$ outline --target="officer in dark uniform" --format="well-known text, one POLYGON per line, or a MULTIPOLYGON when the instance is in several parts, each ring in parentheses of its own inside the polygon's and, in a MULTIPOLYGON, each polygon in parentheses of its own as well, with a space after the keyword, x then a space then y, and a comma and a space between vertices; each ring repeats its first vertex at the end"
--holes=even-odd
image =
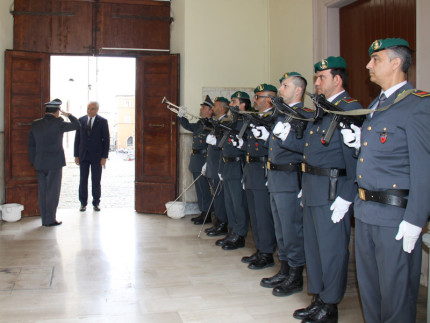
MULTIPOLYGON (((412 53, 406 40, 398 38, 389 38, 375 41, 369 48, 370 61, 366 67, 369 71, 370 80, 381 87, 381 93, 368 107, 376 111, 362 124, 361 145, 357 166, 357 178, 359 193, 355 200, 355 247, 358 282, 365 320, 369 323, 384 322, 416 322, 416 306, 420 277, 422 248, 421 231, 426 224, 430 211, 430 170, 430 93, 414 90, 413 85, 407 81, 407 71, 412 62, 412 53)), ((360 148, 360 128, 349 130, 342 130, 346 144, 355 148, 360 148)))
MULTIPOLYGON (((344 145, 340 131, 336 129, 328 145, 323 144, 321 139, 326 133, 331 121, 331 115, 327 114, 307 128, 304 138, 305 142, 303 156, 302 173, 302 191, 304 240, 308 282, 308 292, 314 295, 312 302, 307 308, 296 310, 293 316, 306 322, 337 322, 338 315, 337 306, 345 292, 347 280, 347 270, 349 254, 350 222, 349 208, 356 194, 355 175, 356 167, 355 150, 344 145)), ((317 62, 314 66, 316 75, 315 86, 318 94, 324 94, 328 101, 345 110, 360 109, 361 105, 346 92, 347 82, 346 61, 341 57, 331 57, 317 62)))
POLYGON ((60 110, 61 100, 55 98, 54 100, 44 104, 46 109, 44 117, 33 122, 30 131, 28 141, 28 148, 30 160, 37 173, 38 181, 38 199, 42 222, 42 226, 53 226, 60 225, 62 222, 56 220, 56 212, 60 196, 62 175, 62 168, 66 165, 63 147, 63 133, 79 129, 80 125, 76 117, 66 112, 60 110), (69 118, 71 122, 66 122, 60 117, 60 113, 69 118))
MULTIPOLYGON (((302 152, 291 149, 287 149, 282 140, 274 135, 274 131, 269 134, 264 127, 258 127, 262 134, 262 139, 266 139, 269 147, 267 167, 268 171, 268 186, 278 248, 278 254, 281 265, 279 272, 272 277, 261 279, 260 286, 274 288, 272 292, 274 296, 287 296, 303 290, 303 271, 305 263, 302 210, 298 197, 301 187, 301 172, 302 152)), ((301 74, 294 72, 284 73, 281 78, 278 93, 285 103, 307 118, 311 118, 311 113, 305 110, 302 102, 307 83, 301 74)), ((275 123, 284 123, 286 116, 280 113, 275 123)), ((294 132, 288 137, 292 141, 303 141, 302 137, 299 140, 294 132)))
MULTIPOLYGON (((206 142, 208 143, 208 149, 207 164, 204 165, 202 171, 209 180, 214 201, 213 200, 216 222, 216 224, 212 227, 206 230, 206 234, 209 236, 218 236, 228 234, 228 220, 225 206, 225 202, 222 182, 219 175, 222 171, 223 164, 222 159, 222 152, 221 148, 217 146, 217 136, 221 136, 218 132, 209 134, 206 138, 206 142)), ((216 97, 214 101, 214 105, 212 109, 213 113, 212 117, 213 119, 221 122, 226 117, 229 101, 224 97, 216 97)))
MULTIPOLYGON (((224 142, 222 149, 222 160, 224 164, 221 176, 223 183, 225 202, 230 230, 227 236, 216 243, 226 250, 232 250, 245 247, 245 237, 248 231, 248 209, 245 192, 243 189, 242 178, 243 180, 243 169, 245 161, 245 151, 239 145, 239 141, 234 138, 230 138, 224 142)), ((250 111, 251 105, 249 96, 246 92, 236 91, 231 97, 230 106, 237 106, 242 111, 250 111)), ((239 132, 243 124, 242 120, 235 120, 227 125, 239 132)))
MULTIPOLYGON (((247 152, 245 169, 244 170, 244 184, 247 198, 250 217, 254 240, 257 250, 258 251, 249 257, 243 257, 242 262, 249 264, 247 268, 254 269, 262 269, 268 267, 274 266, 273 252, 276 250, 276 240, 273 219, 270 204, 270 198, 267 186, 266 165, 268 153, 268 149, 264 140, 255 138, 252 130, 248 127, 247 134, 247 138, 245 145, 247 152)), ((270 115, 273 111, 271 100, 269 96, 276 96, 277 92, 277 88, 272 85, 263 83, 257 86, 254 90, 254 106, 259 113, 261 118, 270 118, 270 115)))
MULTIPOLYGON (((197 217, 190 218, 197 225, 203 224, 203 222, 209 209, 211 200, 209 185, 206 177, 200 176, 203 165, 206 163, 207 153, 207 147, 206 138, 210 131, 210 130, 202 119, 195 123, 190 123, 188 119, 185 116, 186 112, 186 108, 181 106, 178 113, 179 121, 182 126, 187 130, 193 132, 193 139, 192 148, 189 165, 189 170, 192 172, 194 181, 199 178, 195 183, 195 186, 199 208, 202 213, 197 217)), ((201 103, 200 114, 199 114, 201 118, 210 118, 212 115, 213 102, 207 94, 204 101, 205 102, 201 103)), ((205 223, 210 223, 212 217, 208 216, 205 223)))

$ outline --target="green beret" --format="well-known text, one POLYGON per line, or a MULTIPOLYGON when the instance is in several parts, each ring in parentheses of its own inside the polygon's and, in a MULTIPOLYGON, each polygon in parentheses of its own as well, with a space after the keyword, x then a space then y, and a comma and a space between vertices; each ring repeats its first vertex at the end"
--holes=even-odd
POLYGON ((236 91, 231 97, 231 99, 235 98, 242 99, 246 99, 250 100, 250 99, 249 95, 245 92, 241 91, 236 91))
POLYGON ((288 73, 284 73, 280 79, 280 83, 284 82, 282 81, 288 78, 293 76, 297 76, 303 78, 304 80, 304 78, 300 73, 296 72, 286 72, 288 73))
POLYGON ((342 57, 338 56, 338 57, 331 56, 318 62, 314 64, 314 68, 315 74, 317 71, 321 71, 329 69, 338 68, 346 69, 347 67, 346 61, 342 57))
POLYGON ((399 38, 388 38, 386 39, 380 39, 376 40, 370 45, 369 50, 369 56, 370 56, 375 52, 386 49, 391 47, 400 46, 404 46, 410 49, 409 44, 406 40, 399 38))
POLYGON ((278 91, 276 87, 270 84, 268 84, 264 83, 259 85, 254 89, 254 93, 262 92, 267 91, 271 91, 277 93, 277 91, 278 91))
POLYGON ((216 97, 214 100, 214 102, 224 102, 228 104, 230 103, 230 101, 224 97, 216 97))

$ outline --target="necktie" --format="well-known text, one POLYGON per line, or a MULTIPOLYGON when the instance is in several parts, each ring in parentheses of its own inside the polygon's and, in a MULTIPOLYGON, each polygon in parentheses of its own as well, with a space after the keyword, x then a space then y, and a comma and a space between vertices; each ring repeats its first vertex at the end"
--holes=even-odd
POLYGON ((92 121, 92 117, 91 117, 88 122, 87 125, 86 130, 87 128, 87 134, 89 135, 91 131, 91 127, 92 129, 91 125, 92 121))
POLYGON ((383 92, 380 96, 377 104, 375 110, 379 109, 382 105, 383 103, 387 98, 385 94, 383 92))

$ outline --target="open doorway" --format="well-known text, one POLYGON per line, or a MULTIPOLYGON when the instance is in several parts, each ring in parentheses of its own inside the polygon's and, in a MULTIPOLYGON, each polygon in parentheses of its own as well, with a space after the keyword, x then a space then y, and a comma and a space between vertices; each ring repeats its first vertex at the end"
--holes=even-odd
MULTIPOLYGON (((72 56, 51 56, 51 85, 50 94, 51 98, 60 98, 63 102, 62 108, 79 118, 87 113, 87 104, 91 101, 97 101, 100 105, 99 114, 108 120, 110 135, 110 149, 109 158, 103 171, 101 184, 102 188, 100 208, 134 208, 135 156, 135 102, 136 58, 98 57, 72 56)), ((75 132, 65 133, 63 145, 65 152, 67 165, 63 169, 63 177, 59 208, 79 210, 80 204, 78 197, 79 177, 79 168, 74 161, 73 151, 75 132)), ((89 181, 89 203, 91 200, 91 175, 89 181)))

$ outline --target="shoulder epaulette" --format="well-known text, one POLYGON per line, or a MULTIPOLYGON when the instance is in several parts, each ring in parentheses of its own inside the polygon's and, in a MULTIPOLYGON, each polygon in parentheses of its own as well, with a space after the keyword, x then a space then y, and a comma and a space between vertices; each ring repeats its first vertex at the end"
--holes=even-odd
POLYGON ((411 94, 413 94, 419 97, 425 97, 430 96, 430 93, 425 91, 416 91, 411 94))
POLYGON ((316 110, 311 110, 313 109, 303 107, 302 109, 307 112, 313 112, 316 110))
POLYGON ((344 102, 349 103, 356 102, 359 100, 351 98, 349 99, 343 99, 344 102))
POLYGON ((33 120, 33 122, 35 122, 43 119, 44 118, 40 118, 33 120))

